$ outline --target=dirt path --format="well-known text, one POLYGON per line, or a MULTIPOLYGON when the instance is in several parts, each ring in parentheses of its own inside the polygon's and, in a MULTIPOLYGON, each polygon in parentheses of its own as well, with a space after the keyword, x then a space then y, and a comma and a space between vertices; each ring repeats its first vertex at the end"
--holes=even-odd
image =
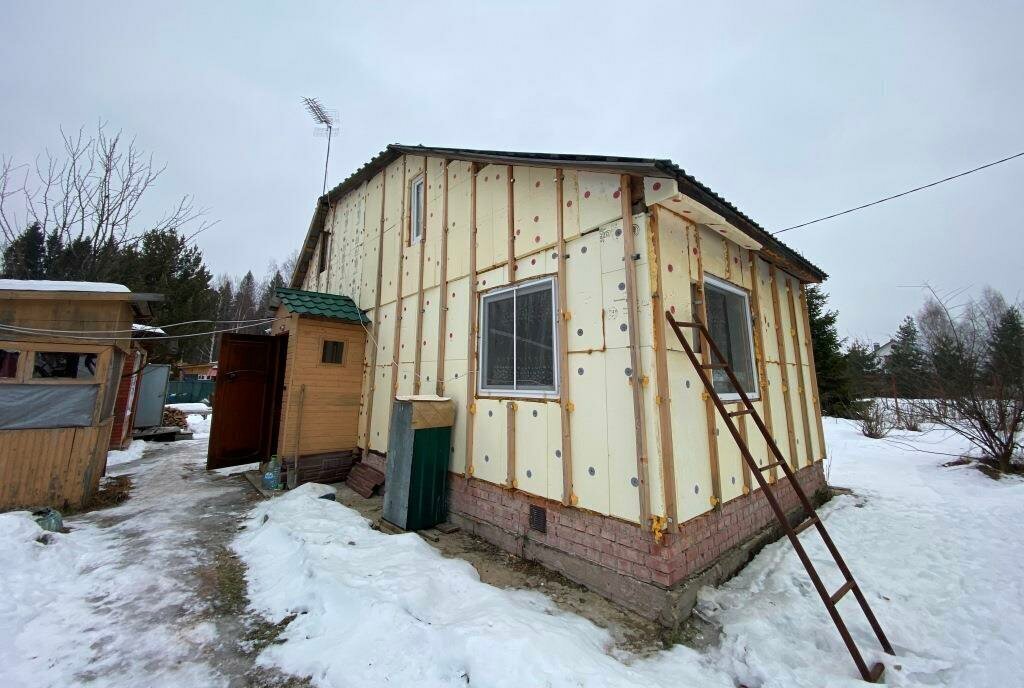
POLYGON ((303 684, 253 667, 256 653, 276 635, 276 629, 255 621, 244 612, 247 602, 243 568, 226 547, 237 531, 240 516, 258 496, 242 479, 205 472, 205 439, 149 447, 142 459, 112 468, 111 476, 131 476, 131 497, 120 506, 69 517, 65 522, 71 533, 53 536, 52 542, 40 550, 33 581, 21 581, 34 615, 20 627, 9 655, 0 649, 0 684, 9 685, 59 686, 83 684, 103 686, 274 686, 303 684))

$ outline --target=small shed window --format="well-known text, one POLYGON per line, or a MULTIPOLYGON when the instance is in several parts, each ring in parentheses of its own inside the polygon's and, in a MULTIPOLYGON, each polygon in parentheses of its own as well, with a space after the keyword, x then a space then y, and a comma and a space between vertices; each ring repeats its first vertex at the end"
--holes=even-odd
POLYGON ((20 352, 15 350, 10 350, 0 349, 0 378, 8 379, 17 377, 19 357, 20 359, 20 352))
POLYGON ((424 211, 425 199, 424 178, 421 174, 411 182, 410 195, 410 245, 420 242, 422 240, 424 232, 424 211))
MULTIPOLYGON (((714 342, 731 367, 744 392, 749 395, 757 394, 750 309, 746 292, 726 282, 706 277, 704 290, 706 302, 708 329, 714 342)), ((716 392, 727 398, 737 398, 737 394, 724 370, 713 369, 713 381, 716 392)))
POLYGON ((527 396, 548 396, 557 392, 557 374, 555 336, 555 287, 553 279, 549 278, 495 291, 481 297, 481 314, 480 391, 485 392, 510 392, 527 396))
POLYGON ((98 357, 97 353, 65 352, 36 352, 35 357, 32 377, 37 379, 56 378, 91 380, 95 378, 98 357))
POLYGON ((325 340, 323 343, 322 362, 324 363, 339 364, 343 363, 344 342, 338 341, 329 341, 325 340))

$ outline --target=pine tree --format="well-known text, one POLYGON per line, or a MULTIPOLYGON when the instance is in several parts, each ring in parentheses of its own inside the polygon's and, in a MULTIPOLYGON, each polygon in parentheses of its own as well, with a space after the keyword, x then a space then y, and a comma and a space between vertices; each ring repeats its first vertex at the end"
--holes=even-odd
POLYGON ((928 370, 925 353, 919 341, 918 329, 912 317, 907 316, 899 327, 892 343, 891 352, 885 364, 885 374, 897 395, 903 398, 917 398, 926 392, 926 377, 928 370))
POLYGON ((3 265, 2 276, 9 279, 44 279, 46 275, 46 254, 45 235, 41 226, 38 222, 33 222, 4 249, 3 256, 3 265))
POLYGON ((1019 309, 1015 307, 1008 307, 1000 318, 998 323, 992 332, 987 348, 987 359, 985 363, 985 370, 989 377, 1001 384, 1020 389, 1024 388, 1024 320, 1019 309))
POLYGON ((850 378, 850 387, 852 396, 856 399, 860 399, 877 396, 881 389, 881 381, 882 371, 873 348, 866 344, 859 341, 853 341, 850 345, 845 355, 848 373, 850 378))
POLYGON ((838 318, 838 311, 827 309, 828 295, 817 285, 811 285, 806 288, 806 297, 820 402, 823 415, 848 415, 852 398, 849 375, 845 358, 841 350, 842 341, 838 334, 836 323, 838 318))
POLYGON ((233 307, 234 320, 239 321, 253 319, 258 307, 258 300, 255 279, 251 271, 248 271, 239 283, 236 292, 233 307))

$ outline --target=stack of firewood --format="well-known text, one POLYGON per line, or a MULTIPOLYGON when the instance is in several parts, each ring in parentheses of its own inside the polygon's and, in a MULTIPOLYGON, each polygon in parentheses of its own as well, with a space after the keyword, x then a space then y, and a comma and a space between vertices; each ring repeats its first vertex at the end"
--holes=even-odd
POLYGON ((163 411, 162 425, 166 427, 175 426, 186 430, 188 429, 187 418, 187 414, 180 410, 168 407, 165 407, 163 411))

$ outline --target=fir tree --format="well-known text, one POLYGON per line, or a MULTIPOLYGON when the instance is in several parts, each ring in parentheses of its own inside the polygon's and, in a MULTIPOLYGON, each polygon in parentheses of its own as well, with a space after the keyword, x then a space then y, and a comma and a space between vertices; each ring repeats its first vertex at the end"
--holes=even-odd
POLYGON ((46 275, 46 255, 45 236, 41 226, 38 222, 33 222, 7 246, 3 253, 3 277, 11 279, 44 279, 46 275))
POLYGON ((827 309, 828 296, 819 286, 813 285, 806 288, 806 297, 820 402, 823 415, 848 415, 852 399, 849 376, 846 361, 841 350, 842 343, 836 327, 838 311, 827 309))
POLYGON ((856 399, 878 396, 882 387, 880 387, 882 372, 873 347, 859 341, 855 341, 850 344, 845 356, 850 382, 851 395, 856 399))
POLYGON ((892 343, 891 352, 885 366, 885 374, 889 379, 890 385, 895 387, 895 393, 904 398, 915 398, 924 393, 926 386, 926 375, 928 371, 925 353, 919 341, 918 329, 913 319, 908 316, 899 327, 892 343))
POLYGON ((992 332, 987 348, 987 358, 985 364, 985 370, 989 377, 1001 384, 1018 388, 1024 388, 1024 320, 1019 309, 1015 307, 1008 307, 992 332))

